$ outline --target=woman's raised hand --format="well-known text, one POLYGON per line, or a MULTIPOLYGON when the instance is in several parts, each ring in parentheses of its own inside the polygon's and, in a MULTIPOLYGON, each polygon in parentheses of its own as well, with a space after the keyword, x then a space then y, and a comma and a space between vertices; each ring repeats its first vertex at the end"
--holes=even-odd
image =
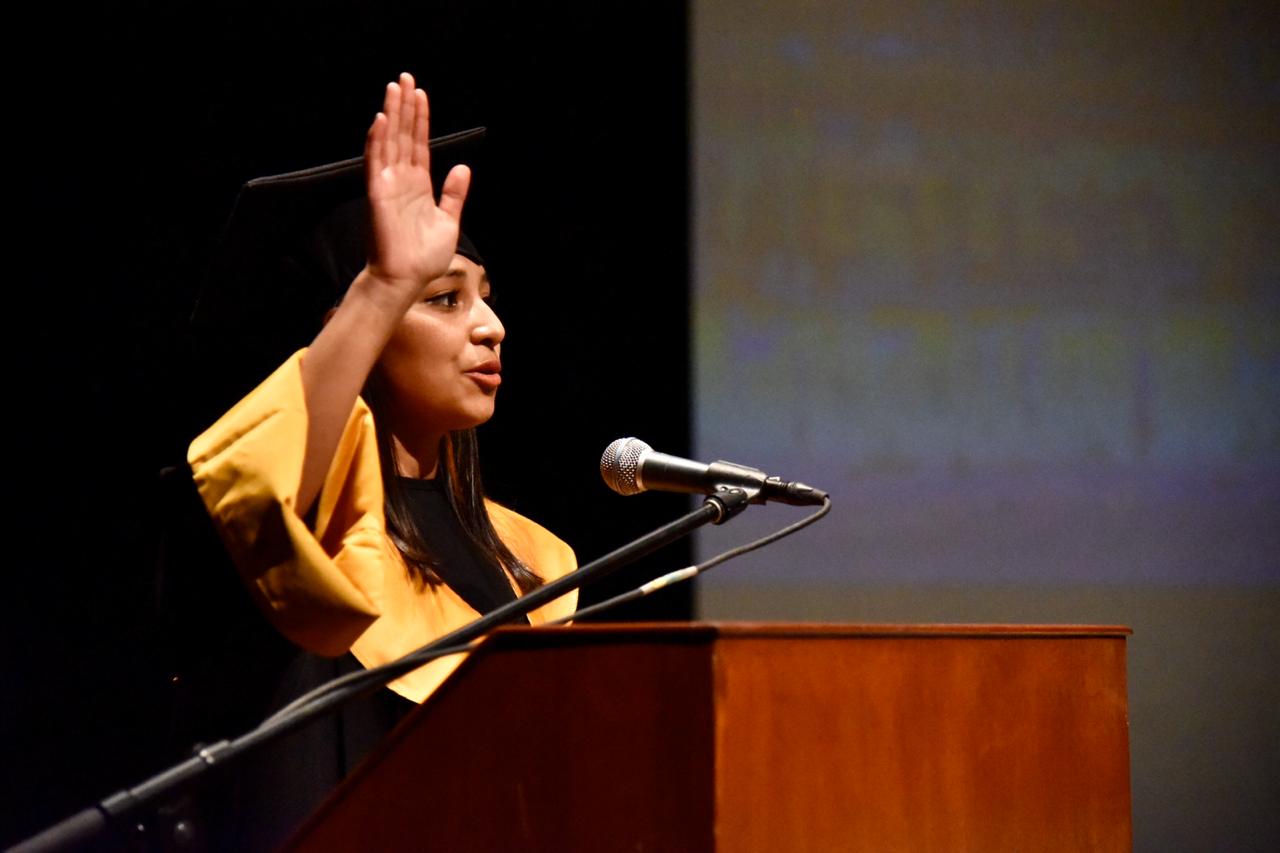
POLYGON ((378 113, 367 135, 365 151, 366 180, 371 216, 371 240, 368 270, 376 280, 390 286, 406 301, 415 301, 427 283, 445 273, 456 250, 461 215, 470 182, 470 170, 464 165, 455 165, 446 178, 438 204, 434 197, 430 171, 429 108, 426 93, 416 88, 412 75, 405 73, 387 87, 382 112, 378 113))

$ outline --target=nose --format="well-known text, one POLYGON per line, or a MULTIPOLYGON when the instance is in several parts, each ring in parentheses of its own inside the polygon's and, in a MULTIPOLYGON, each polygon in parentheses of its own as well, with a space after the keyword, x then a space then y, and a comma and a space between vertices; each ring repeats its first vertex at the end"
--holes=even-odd
POLYGON ((491 306, 482 300, 477 300, 475 309, 473 313, 473 322, 471 338, 473 343, 485 345, 495 348, 505 338, 505 329, 501 321, 491 306))

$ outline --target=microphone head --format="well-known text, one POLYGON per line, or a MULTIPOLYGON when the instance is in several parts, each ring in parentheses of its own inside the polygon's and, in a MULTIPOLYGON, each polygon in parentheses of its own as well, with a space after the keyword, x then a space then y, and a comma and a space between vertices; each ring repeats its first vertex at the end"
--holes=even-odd
POLYGON ((610 443, 603 453, 600 464, 601 475, 607 487, 623 495, 639 494, 643 490, 637 483, 640 458, 652 449, 645 441, 632 437, 618 439, 610 443))

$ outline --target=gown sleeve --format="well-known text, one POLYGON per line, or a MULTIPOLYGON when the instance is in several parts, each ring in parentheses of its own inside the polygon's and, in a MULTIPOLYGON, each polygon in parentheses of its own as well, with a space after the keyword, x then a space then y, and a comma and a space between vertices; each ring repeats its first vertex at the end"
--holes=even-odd
MULTIPOLYGON (((187 454, 198 492, 240 576, 260 609, 281 634, 307 651, 333 657, 349 651, 367 668, 387 663, 473 620, 478 614, 448 586, 415 582, 385 530, 382 481, 372 416, 364 402, 357 397, 317 500, 314 523, 310 528, 295 511, 305 449, 307 422, 300 367, 304 352, 298 352, 191 444, 187 454)), ((489 500, 485 503, 495 530, 516 556, 548 582, 575 569, 577 560, 567 544, 534 522, 489 500)), ((423 701, 463 659, 461 654, 433 661, 387 685, 415 703, 423 701)), ((529 613, 534 625, 573 614, 577 599, 576 589, 529 613)))
POLYGON ((307 435, 307 419, 300 368, 305 349, 296 354, 189 445, 187 459, 200 495, 246 587, 272 624, 287 638, 308 651, 327 656, 343 654, 380 615, 388 564, 398 565, 384 531, 382 487, 371 413, 358 398, 348 419, 318 499, 313 530, 295 512, 307 435))

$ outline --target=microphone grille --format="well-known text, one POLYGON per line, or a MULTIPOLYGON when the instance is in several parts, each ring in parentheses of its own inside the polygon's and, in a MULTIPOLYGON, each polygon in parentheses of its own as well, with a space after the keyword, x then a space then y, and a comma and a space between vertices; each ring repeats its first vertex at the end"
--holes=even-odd
POLYGON ((645 441, 632 437, 617 439, 609 444, 602 456, 600 466, 602 478, 610 489, 623 495, 634 495, 644 490, 637 484, 637 478, 640 456, 653 450, 645 441))

